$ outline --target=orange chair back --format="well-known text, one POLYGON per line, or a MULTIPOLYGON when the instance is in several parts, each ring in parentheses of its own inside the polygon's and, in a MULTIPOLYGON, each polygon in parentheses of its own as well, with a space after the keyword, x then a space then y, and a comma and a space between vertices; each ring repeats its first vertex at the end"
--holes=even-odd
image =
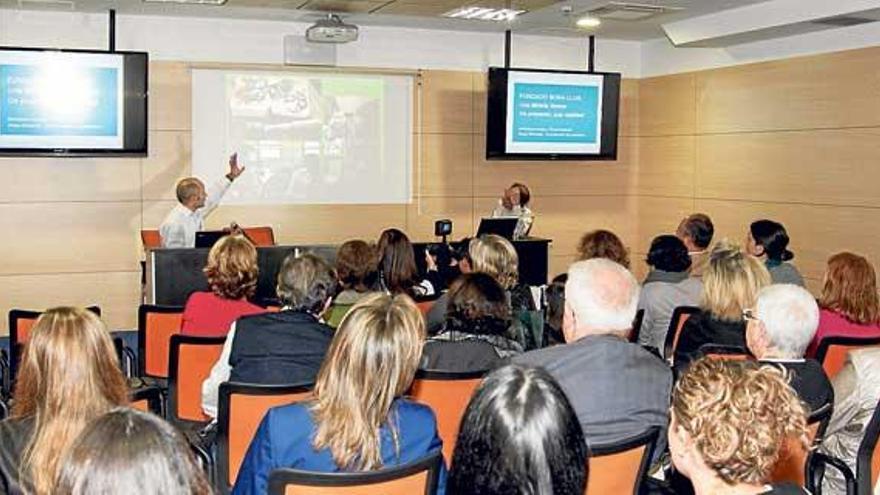
POLYGON ((259 227, 250 227, 242 229, 245 235, 254 245, 263 247, 268 246, 274 246, 275 242, 274 233, 272 227, 268 226, 263 226, 259 227))
POLYGON ((145 399, 141 399, 139 400, 133 401, 128 405, 134 409, 139 410, 143 412, 150 412, 149 402, 145 399))
POLYGON ((203 413, 201 405, 201 387, 214 365, 219 360, 226 337, 199 337, 180 335, 172 335, 170 344, 168 396, 169 400, 169 417, 179 422, 206 422, 212 419, 203 413))
POLYGON ((268 410, 275 407, 305 400, 311 398, 311 385, 261 385, 230 383, 226 382, 220 385, 218 405, 218 478, 231 487, 235 482, 242 462, 262 420, 268 410))
POLYGON ((427 316, 436 301, 432 300, 430 301, 420 301, 415 303, 423 316, 427 316))
POLYGON ((170 338, 174 335, 179 334, 181 329, 183 308, 174 306, 165 306, 143 305, 139 307, 138 324, 139 354, 139 366, 141 375, 159 378, 168 378, 169 372, 170 338))
POLYGON ((17 343, 23 344, 27 342, 31 331, 37 321, 37 317, 33 318, 23 318, 18 320, 15 327, 16 333, 16 339, 17 343))
POLYGON ((880 345, 880 338, 876 337, 863 338, 851 337, 826 337, 820 341, 816 356, 817 360, 821 362, 827 376, 832 379, 841 371, 845 364, 847 358, 847 354, 852 350, 869 347, 874 347, 880 345))
MULTIPOLYGON (((778 459, 771 475, 770 481, 774 483, 788 482, 801 486, 805 486, 806 480, 807 463, 811 449, 803 445, 798 438, 788 438, 783 445, 778 459)), ((829 403, 811 414, 807 428, 807 438, 810 446, 818 445, 821 441, 831 415, 833 404, 829 403)))
POLYGON ((420 370, 412 384, 410 394, 414 400, 421 402, 431 407, 435 414, 437 421, 438 433, 443 443, 443 454, 446 459, 451 460, 458 434, 461 420, 472 395, 480 383, 486 371, 482 371, 471 373, 449 373, 425 371, 420 370))
POLYGON ((141 238, 143 246, 145 250, 150 249, 155 249, 161 247, 161 237, 159 231, 160 230, 150 229, 148 230, 141 230, 141 238))
POLYGON ((665 357, 670 361, 673 357, 679 341, 684 324, 691 315, 699 311, 699 307, 687 306, 681 306, 674 309, 670 322, 670 326, 667 331, 664 353, 665 357))
POLYGON ((639 488, 649 466, 651 457, 660 431, 660 427, 653 427, 647 431, 632 438, 611 446, 592 447, 589 461, 589 473, 587 486, 585 491, 586 495, 629 494, 635 494, 639 492, 639 488))

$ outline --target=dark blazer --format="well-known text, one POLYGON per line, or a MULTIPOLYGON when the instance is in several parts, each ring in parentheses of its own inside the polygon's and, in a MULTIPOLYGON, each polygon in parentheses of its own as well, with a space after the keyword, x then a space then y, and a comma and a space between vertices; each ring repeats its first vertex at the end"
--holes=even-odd
MULTIPOLYGON (((262 421, 243 461, 232 495, 263 495, 267 493, 269 473, 274 469, 285 467, 318 472, 343 472, 335 463, 328 448, 316 452, 311 445, 316 429, 309 407, 310 402, 302 402, 270 409, 262 421)), ((433 411, 427 406, 405 399, 397 399, 392 406, 392 413, 388 416, 397 419, 400 455, 396 455, 390 431, 383 425, 381 432, 381 450, 384 465, 389 467, 414 461, 442 447, 442 442, 438 435, 436 421, 433 411)), ((446 471, 444 467, 440 474, 437 495, 443 495, 445 491, 446 471)))
POLYGON ((820 363, 813 359, 802 359, 780 360, 767 359, 759 361, 763 364, 773 364, 788 370, 789 381, 793 389, 797 392, 800 399, 809 406, 810 412, 814 412, 826 404, 834 402, 834 391, 832 385, 820 363))
POLYGON ((604 444, 617 442, 643 432, 651 426, 661 426, 661 433, 655 453, 656 460, 665 448, 666 430, 673 374, 665 362, 640 346, 613 335, 588 335, 572 343, 528 352, 512 359, 513 363, 544 368, 558 381, 577 415, 588 444, 604 444))
POLYGON ((18 495, 23 493, 32 491, 32 486, 29 479, 20 479, 20 471, 21 459, 33 433, 34 423, 33 417, 19 419, 7 419, 0 422, 0 478, 0 494, 18 495))
POLYGON ((674 356, 674 362, 677 372, 681 373, 686 370, 690 363, 700 357, 699 349, 704 345, 711 344, 746 349, 745 334, 746 325, 744 320, 730 322, 717 319, 704 310, 690 316, 683 326, 674 356))

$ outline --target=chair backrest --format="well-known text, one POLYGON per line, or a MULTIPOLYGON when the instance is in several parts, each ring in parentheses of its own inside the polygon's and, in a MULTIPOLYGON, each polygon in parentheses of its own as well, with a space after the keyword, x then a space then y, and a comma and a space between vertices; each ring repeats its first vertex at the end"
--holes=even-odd
MULTIPOLYGON (((803 487, 806 482, 807 465, 811 448, 805 448, 798 438, 788 438, 783 445, 779 456, 770 478, 771 482, 776 483, 789 482, 803 487)), ((808 419, 807 434, 811 447, 820 444, 828 425, 832 413, 833 403, 828 403, 811 413, 808 419)))
POLYGON ((641 327, 644 318, 645 310, 640 308, 636 313, 629 336, 628 340, 632 343, 637 343, 639 339, 641 327))
POLYGON ((877 441, 880 436, 880 404, 879 402, 867 426, 863 437, 858 449, 856 459, 856 482, 858 495, 871 495, 880 475, 880 442, 877 441))
POLYGON ((201 385, 208 377, 215 363, 219 360, 226 337, 201 337, 182 335, 171 335, 170 344, 168 393, 168 418, 181 423, 194 422, 199 423, 208 421, 212 419, 203 413, 201 405, 201 385))
POLYGON ((747 349, 741 347, 710 344, 705 344, 699 348, 698 354, 713 359, 732 360, 741 361, 753 359, 753 357, 747 349))
POLYGON ((377 494, 388 495, 433 495, 436 491, 442 458, 438 450, 420 459, 406 465, 368 472, 338 473, 322 473, 303 471, 292 469, 279 469, 271 472, 269 478, 269 495, 369 495, 377 494))
MULTIPOLYGON (((9 332, 10 360, 10 373, 13 378, 17 372, 18 364, 23 346, 29 339, 30 333, 38 318, 44 312, 28 310, 13 309, 8 312, 9 332)), ((99 317, 101 316, 101 309, 97 306, 89 306, 87 309, 99 317)))
POLYGON ((461 420, 472 395, 488 370, 464 373, 418 370, 409 393, 412 398, 431 407, 435 414, 437 421, 438 433, 443 443, 443 454, 445 458, 451 460, 458 434, 461 420))
POLYGON ((162 394, 160 388, 153 386, 145 386, 132 391, 130 399, 130 407, 146 412, 151 412, 162 417, 162 394))
POLYGON ((819 344, 817 352, 816 358, 822 365, 829 379, 833 379, 841 370, 845 363, 848 352, 855 349, 867 347, 872 347, 880 345, 880 337, 848 337, 831 336, 822 339, 819 344))
POLYGON ((248 448, 264 416, 270 408, 305 400, 311 397, 312 384, 296 385, 261 385, 230 382, 220 384, 218 401, 217 456, 217 473, 218 485, 228 491, 234 483, 248 448))
POLYGON ((179 334, 182 322, 183 307, 173 306, 141 305, 138 311, 138 348, 139 372, 141 376, 147 376, 159 378, 168 378, 169 372, 169 353, 171 336, 179 334))
POLYGON ((427 316, 431 309, 435 305, 435 300, 430 300, 426 301, 420 301, 415 303, 423 316, 427 316))
POLYGON ((248 227, 242 229, 246 237, 256 246, 260 246, 262 247, 275 245, 275 241, 273 229, 271 226, 261 226, 259 227, 248 227))
POLYGON ((159 230, 151 229, 146 229, 141 231, 141 238, 143 246, 145 250, 152 249, 161 248, 161 236, 159 230))
POLYGON ((700 311, 699 307, 691 306, 681 306, 675 308, 670 321, 670 325, 667 331, 664 348, 664 355, 667 359, 671 359, 674 354, 676 348, 680 337, 681 331, 685 323, 690 316, 700 311))
POLYGON ((660 426, 654 426, 640 434, 625 440, 613 444, 603 445, 590 445, 589 474, 585 494, 590 495, 604 495, 609 494, 622 495, 639 493, 641 484, 646 475, 660 431, 660 426))

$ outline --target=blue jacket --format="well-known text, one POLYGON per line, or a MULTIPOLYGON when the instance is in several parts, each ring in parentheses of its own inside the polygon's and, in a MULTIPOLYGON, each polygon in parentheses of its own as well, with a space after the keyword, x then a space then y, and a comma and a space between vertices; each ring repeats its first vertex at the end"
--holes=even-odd
MULTIPOLYGON (((262 421, 244 459, 232 495, 266 495, 268 488, 268 476, 273 469, 286 467, 316 472, 334 472, 343 471, 335 464, 329 449, 313 450, 312 441, 316 428, 309 408, 310 402, 302 402, 270 409, 262 421)), ((397 417, 399 444, 399 459, 395 454, 392 439, 387 427, 383 426, 381 430, 381 450, 384 466, 389 467, 414 461, 442 447, 442 442, 437 433, 436 419, 432 410, 427 406, 405 399, 397 399, 392 406, 392 417, 397 417)), ((437 494, 445 494, 446 471, 444 466, 441 470, 437 494)))

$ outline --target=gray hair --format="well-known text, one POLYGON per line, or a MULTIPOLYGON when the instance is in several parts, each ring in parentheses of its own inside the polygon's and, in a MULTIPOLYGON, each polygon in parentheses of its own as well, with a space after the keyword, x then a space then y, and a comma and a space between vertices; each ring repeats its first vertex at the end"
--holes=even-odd
POLYGON ((785 358, 801 358, 815 335, 819 321, 819 310, 817 302, 811 294, 802 287, 790 284, 777 284, 766 287, 759 291, 755 311, 755 315, 763 324, 770 345, 780 352, 785 358))
POLYGON ((594 258, 574 263, 570 266, 565 291, 566 302, 574 314, 579 328, 588 328, 594 333, 606 333, 629 330, 635 317, 639 296, 639 286, 633 275, 625 268, 619 264, 605 258, 594 258))

